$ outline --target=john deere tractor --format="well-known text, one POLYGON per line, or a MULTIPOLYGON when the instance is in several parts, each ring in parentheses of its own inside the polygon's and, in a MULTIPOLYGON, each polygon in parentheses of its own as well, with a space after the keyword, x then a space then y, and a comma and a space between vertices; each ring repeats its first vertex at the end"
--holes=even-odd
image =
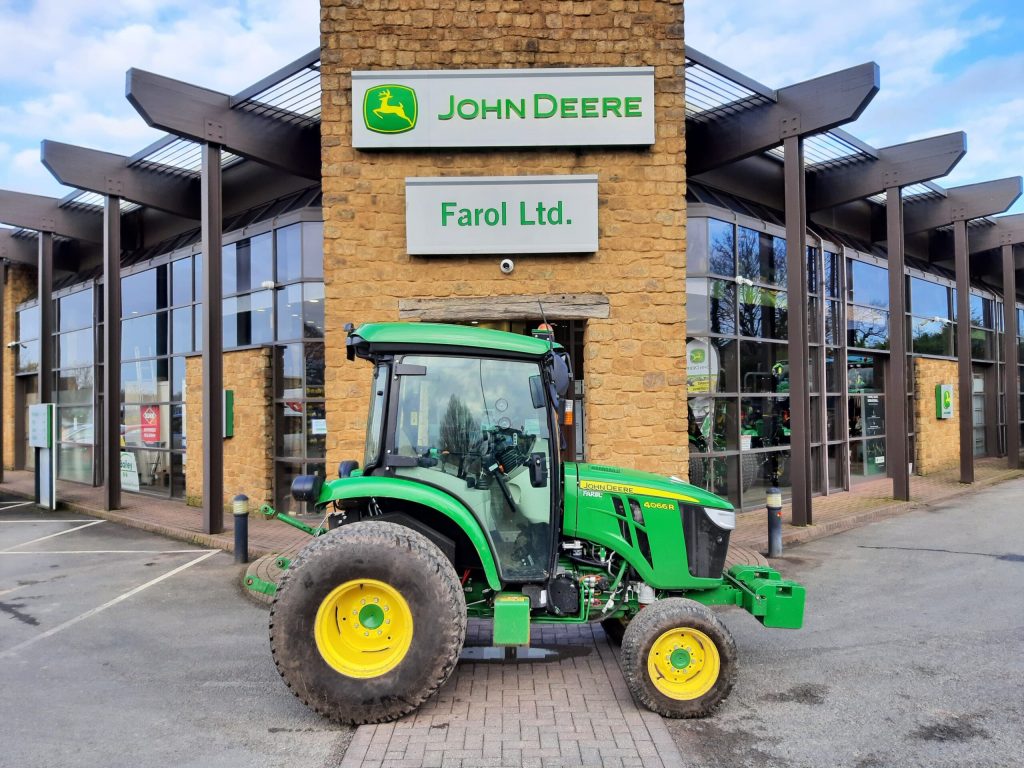
POLYGON ((735 512, 728 502, 681 480, 610 466, 562 461, 560 431, 572 379, 567 354, 549 339, 450 325, 383 323, 348 329, 347 355, 374 365, 363 463, 342 461, 336 480, 303 475, 293 481, 292 497, 311 506, 324 521, 316 527, 268 508, 265 512, 306 530, 315 537, 284 569, 271 611, 270 642, 277 668, 294 693, 312 709, 339 722, 368 723, 393 720, 414 710, 449 678, 460 656, 469 617, 492 621, 494 646, 528 646, 531 625, 601 623, 611 641, 622 643, 621 668, 633 696, 650 709, 667 717, 701 717, 710 714, 728 695, 736 677, 737 653, 731 634, 708 606, 739 605, 767 627, 800 628, 805 590, 768 567, 735 566, 723 573, 735 512))

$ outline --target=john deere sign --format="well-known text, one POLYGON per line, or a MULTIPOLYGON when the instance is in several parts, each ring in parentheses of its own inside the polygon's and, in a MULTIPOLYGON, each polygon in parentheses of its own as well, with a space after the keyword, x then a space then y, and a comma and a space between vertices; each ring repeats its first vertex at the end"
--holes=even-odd
POLYGON ((353 146, 357 148, 425 148, 614 145, 649 145, 654 143, 654 72, 652 67, 631 68, 434 71, 353 71, 353 146))
POLYGON ((597 175, 568 175, 560 176, 406 178, 406 224, 408 253, 414 255, 552 253, 594 253, 598 247, 597 214, 597 175))

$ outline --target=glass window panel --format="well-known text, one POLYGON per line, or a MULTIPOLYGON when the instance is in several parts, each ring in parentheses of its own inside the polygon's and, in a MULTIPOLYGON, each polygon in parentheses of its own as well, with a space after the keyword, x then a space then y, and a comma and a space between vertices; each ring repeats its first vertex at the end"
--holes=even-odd
POLYGON ((739 456, 701 456, 691 455, 689 461, 689 481, 694 485, 709 491, 729 500, 734 506, 739 507, 741 502, 740 497, 739 456))
POLYGON ((17 349, 17 373, 30 373, 38 371, 40 353, 38 339, 20 343, 17 349))
POLYGON ((186 490, 184 464, 183 460, 184 456, 178 453, 171 453, 171 485, 173 498, 184 498, 186 490))
POLYGON ((764 507, 766 491, 773 486, 779 488, 783 493, 783 499, 791 498, 791 484, 789 468, 789 449, 744 455, 741 462, 744 508, 764 507))
POLYGON ((276 429, 277 437, 275 451, 275 456, 300 458, 304 455, 303 444, 304 402, 286 402, 277 404, 278 417, 276 429))
POLYGON ((307 279, 322 279, 324 275, 323 266, 323 222, 304 222, 302 226, 302 250, 303 276, 307 279))
POLYGON ((828 350, 826 354, 825 363, 826 392, 841 392, 842 382, 840 363, 838 356, 838 350, 828 350))
POLYGON ((304 361, 303 344, 291 344, 275 346, 276 367, 275 397, 279 398, 299 400, 303 399, 303 377, 305 365, 304 361))
POLYGON ((202 254, 194 254, 192 258, 193 262, 193 271, 195 291, 195 301, 202 301, 204 281, 202 272, 203 260, 202 254))
POLYGON ((186 368, 186 358, 178 356, 171 359, 171 400, 180 401, 184 399, 185 378, 186 368))
POLYGON ((93 329, 91 328, 61 334, 57 337, 58 357, 58 367, 65 368, 92 366, 94 359, 94 346, 93 329))
POLYGON ((881 436, 885 434, 885 419, 884 396, 880 394, 867 394, 869 395, 850 397, 848 405, 849 433, 850 437, 868 437, 881 436))
POLYGON ((273 240, 273 233, 269 232, 251 238, 248 242, 250 271, 249 278, 249 284, 252 290, 272 288, 274 283, 273 240))
POLYGON ((839 346, 842 342, 841 304, 837 301, 830 300, 826 302, 825 319, 825 343, 829 345, 839 346))
POLYGON ((166 265, 162 265, 156 268, 122 278, 122 317, 130 317, 150 313, 167 307, 167 272, 166 265))
POLYGON ((850 354, 847 359, 848 375, 848 393, 879 393, 884 392, 884 381, 883 362, 882 358, 871 355, 858 355, 850 354))
POLYGON ((307 458, 326 458, 326 434, 325 429, 326 411, 324 403, 306 403, 306 430, 305 449, 307 458))
POLYGON ((986 300, 982 297, 971 293, 970 298, 970 308, 971 324, 983 327, 989 327, 990 324, 986 322, 986 300))
POLYGON ((171 276, 172 306, 179 306, 193 302, 193 267, 191 258, 182 258, 171 263, 171 276))
POLYGON ((949 287, 918 278, 910 277, 910 311, 915 315, 931 319, 938 318, 950 320, 949 293, 949 287))
POLYGON ((826 251, 824 255, 823 263, 824 267, 824 280, 825 292, 828 297, 835 298, 840 298, 840 289, 841 273, 839 268, 840 260, 838 254, 832 252, 826 251))
POLYGON ((277 332, 278 340, 287 340, 298 339, 302 337, 303 316, 302 295, 303 288, 301 284, 293 284, 277 289, 277 332))
POLYGON ((168 320, 166 311, 155 314, 122 321, 122 360, 129 360, 141 358, 158 356, 167 354, 167 324, 168 320))
POLYGON ((812 297, 807 300, 807 304, 808 344, 821 344, 821 324, 822 320, 821 313, 821 302, 819 298, 812 297))
POLYGON ((841 398, 836 396, 829 396, 825 398, 826 440, 831 441, 844 439, 840 427, 842 418, 841 405, 841 398))
POLYGON ((687 377, 687 391, 692 396, 702 393, 733 392, 737 391, 736 356, 737 343, 734 339, 711 338, 690 338, 687 345, 688 362, 687 377))
POLYGON ((56 387, 58 400, 61 404, 74 403, 91 403, 94 395, 94 369, 90 366, 78 368, 66 369, 56 372, 56 387))
POLYGON ((304 306, 303 315, 303 334, 305 338, 315 339, 324 337, 325 312, 324 307, 324 287, 322 283, 306 283, 303 287, 304 306))
POLYGON ((167 493, 170 485, 171 466, 170 468, 171 455, 169 451, 140 447, 128 447, 128 451, 134 454, 139 478, 139 486, 142 491, 167 493))
POLYGON ((172 310, 172 344, 171 349, 172 353, 186 353, 193 351, 192 337, 192 319, 193 315, 192 306, 172 310))
POLYGON ((740 447, 743 451, 790 444, 790 420, 789 399, 777 397, 745 397, 741 399, 740 447))
POLYGON ((847 341, 849 346, 853 347, 871 349, 888 349, 889 342, 888 335, 888 312, 850 305, 847 309, 847 341))
POLYGON ((731 223, 710 219, 708 223, 709 241, 709 252, 708 273, 732 277, 736 275, 735 243, 734 227, 731 223))
POLYGON ((62 444, 58 448, 58 477, 62 480, 91 484, 93 477, 93 449, 90 445, 62 444))
POLYGON ((888 275, 886 268, 851 258, 848 262, 848 291, 849 299, 854 302, 880 308, 888 308, 889 304, 888 295, 888 275))
POLYGON ((165 448, 169 446, 172 426, 170 420, 170 408, 168 404, 143 403, 138 405, 126 404, 122 410, 122 437, 123 445, 153 448, 165 448))
POLYGON ((843 480, 842 475, 845 464, 844 455, 845 446, 840 445, 829 445, 827 449, 827 458, 828 480, 830 490, 843 490, 843 480))
POLYGON ((251 323, 251 344, 265 344, 274 341, 273 312, 273 291, 267 290, 251 294, 250 303, 252 316, 251 323))
POLYGON ((122 363, 122 398, 125 403, 151 402, 169 399, 169 383, 168 379, 169 365, 167 357, 156 360, 148 360, 122 363))
POLYGON ((303 514, 306 510, 306 503, 295 501, 291 495, 290 490, 292 481, 298 476, 304 474, 304 469, 301 462, 281 461, 275 461, 275 477, 274 481, 275 495, 275 509, 286 514, 303 514))
POLYGON ((706 334, 709 330, 708 316, 709 312, 709 280, 688 276, 686 282, 686 330, 692 334, 706 334))
POLYGON ((687 280, 687 329, 692 335, 710 332, 718 334, 731 335, 736 333, 736 285, 721 280, 695 278, 687 280))
POLYGON ((91 406, 80 406, 68 407, 62 406, 58 408, 59 432, 59 440, 64 443, 85 444, 90 445, 94 444, 93 410, 91 406))
MULTIPOLYGON (((223 246, 222 251, 222 295, 227 296, 249 288, 247 285, 243 288, 239 287, 238 274, 240 270, 237 258, 238 243, 232 243, 223 246)), ((244 265, 246 276, 248 275, 248 263, 244 265)))
POLYGON ((203 314, 203 310, 202 305, 198 304, 194 306, 195 321, 194 322, 194 347, 196 352, 201 352, 203 345, 203 328, 202 324, 203 314))
POLYGON ((39 306, 33 306, 19 311, 17 314, 17 331, 19 340, 39 339, 40 317, 39 306))
POLYGON ((742 285, 737 288, 739 300, 739 335, 762 338, 787 339, 787 294, 783 291, 779 291, 753 286, 742 285))
POLYGON ((308 343, 304 345, 305 353, 306 398, 322 399, 324 395, 324 372, 325 368, 324 351, 324 343, 308 343))
POLYGON ((787 345, 748 341, 741 341, 740 346, 740 358, 741 392, 788 392, 789 385, 788 376, 788 349, 787 345))
POLYGON ((62 297, 58 301, 58 330, 63 332, 83 328, 90 328, 94 325, 92 297, 92 289, 87 289, 62 297))
POLYGON ((274 234, 276 242, 277 282, 282 283, 299 280, 302 276, 301 228, 302 224, 295 224, 275 230, 274 234))
POLYGON ((947 356, 952 355, 952 346, 953 326, 947 322, 917 317, 911 317, 912 352, 916 354, 947 356))
POLYGON ((699 453, 733 450, 739 449, 739 438, 737 402, 732 398, 715 398, 703 396, 691 396, 688 401, 688 429, 690 450, 699 453))
POLYGON ((743 227, 738 227, 738 241, 737 254, 739 275, 753 281, 781 285, 785 285, 787 270, 785 240, 780 238, 743 227))
POLYGON ((990 331, 973 328, 971 330, 971 354, 973 359, 993 360, 995 348, 994 333, 990 331))

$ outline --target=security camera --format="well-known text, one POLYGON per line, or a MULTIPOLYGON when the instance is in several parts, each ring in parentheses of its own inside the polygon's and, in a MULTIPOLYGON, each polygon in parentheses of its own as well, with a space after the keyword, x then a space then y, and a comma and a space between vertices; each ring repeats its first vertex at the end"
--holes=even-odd
POLYGON ((514 271, 515 265, 512 259, 505 258, 500 263, 500 268, 503 274, 510 274, 514 271))

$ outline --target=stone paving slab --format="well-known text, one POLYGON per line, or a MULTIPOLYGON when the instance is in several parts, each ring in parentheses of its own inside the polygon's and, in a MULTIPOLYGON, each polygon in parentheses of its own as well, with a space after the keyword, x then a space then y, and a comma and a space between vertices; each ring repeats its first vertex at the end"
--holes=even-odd
MULTIPOLYGON (((535 626, 531 633, 531 648, 557 649, 560 657, 550 661, 460 661, 447 685, 415 712, 394 723, 358 727, 340 768, 519 768, 533 766, 537 768, 627 767, 672 768, 682 765, 682 759, 661 717, 638 706, 630 696, 619 666, 617 654, 598 625, 535 626)), ((489 646, 491 627, 488 622, 471 620, 466 646, 489 646)))

